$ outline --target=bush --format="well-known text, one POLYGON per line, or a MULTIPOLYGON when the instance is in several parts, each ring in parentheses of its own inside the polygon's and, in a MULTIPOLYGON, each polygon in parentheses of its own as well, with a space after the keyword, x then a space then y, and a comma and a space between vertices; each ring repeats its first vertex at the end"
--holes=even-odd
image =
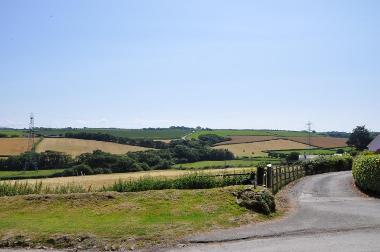
POLYGON ((330 172, 342 171, 347 170, 351 170, 353 161, 352 157, 347 155, 348 156, 336 156, 322 157, 315 159, 309 160, 302 162, 301 163, 305 170, 306 174, 307 175, 323 173, 330 172))
POLYGON ((274 196, 267 190, 256 191, 252 189, 248 188, 243 190, 236 193, 235 194, 237 203, 241 206, 254 211, 260 213, 267 215, 269 215, 274 212, 276 211, 276 207, 275 200, 274 196))
POLYGON ((286 157, 286 161, 289 163, 291 163, 299 160, 299 157, 300 153, 298 152, 293 152, 289 153, 286 157))
POLYGON ((65 170, 64 171, 62 175, 65 176, 73 176, 86 175, 90 175, 94 174, 94 170, 90 167, 89 166, 84 164, 79 164, 81 165, 77 165, 65 170))
POLYGON ((356 184, 362 189, 369 192, 380 194, 380 155, 361 155, 355 159, 353 166, 353 171, 352 169, 354 179, 356 184))

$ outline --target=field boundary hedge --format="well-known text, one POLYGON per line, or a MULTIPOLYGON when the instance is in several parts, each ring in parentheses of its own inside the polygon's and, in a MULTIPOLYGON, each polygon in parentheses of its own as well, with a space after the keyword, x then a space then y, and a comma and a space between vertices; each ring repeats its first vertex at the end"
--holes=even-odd
POLYGON ((380 155, 361 155, 355 159, 353 166, 353 175, 356 185, 363 191, 369 194, 373 195, 380 196, 380 155))

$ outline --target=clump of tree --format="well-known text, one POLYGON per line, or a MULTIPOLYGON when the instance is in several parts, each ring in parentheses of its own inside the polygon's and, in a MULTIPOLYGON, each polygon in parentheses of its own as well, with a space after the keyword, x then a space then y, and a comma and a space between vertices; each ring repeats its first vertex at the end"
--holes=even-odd
POLYGON ((202 134, 204 135, 200 135, 198 138, 200 141, 207 145, 213 145, 217 143, 223 142, 231 140, 231 138, 228 138, 224 137, 214 134, 202 134))
POLYGON ((357 150, 361 151, 367 149, 368 144, 372 141, 373 138, 372 137, 370 133, 365 127, 366 126, 357 126, 353 131, 350 136, 347 142, 348 145, 351 146, 355 147, 357 150))

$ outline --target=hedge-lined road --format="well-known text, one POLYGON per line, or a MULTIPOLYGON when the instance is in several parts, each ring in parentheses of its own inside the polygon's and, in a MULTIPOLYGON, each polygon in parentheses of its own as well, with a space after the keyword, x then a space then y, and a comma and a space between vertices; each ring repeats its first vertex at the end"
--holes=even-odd
POLYGON ((316 175, 303 178, 290 192, 290 196, 298 206, 295 213, 283 220, 265 224, 248 226, 235 229, 217 231, 189 238, 190 246, 182 248, 176 248, 169 251, 293 251, 369 251, 380 251, 380 200, 363 196, 354 189, 351 171, 316 175))

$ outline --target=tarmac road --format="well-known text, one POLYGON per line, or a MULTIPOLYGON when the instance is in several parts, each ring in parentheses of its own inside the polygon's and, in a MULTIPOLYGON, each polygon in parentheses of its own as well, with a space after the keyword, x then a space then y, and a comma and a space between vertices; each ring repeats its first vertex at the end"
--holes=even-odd
POLYGON ((297 211, 283 220, 231 229, 216 231, 191 237, 188 240, 190 246, 173 248, 168 250, 185 252, 196 251, 256 251, 260 252, 279 251, 290 251, 294 252, 301 251, 346 251, 380 251, 380 200, 364 196, 354 189, 351 171, 343 172, 329 173, 306 177, 296 184, 290 193, 290 197, 297 203, 297 211))

